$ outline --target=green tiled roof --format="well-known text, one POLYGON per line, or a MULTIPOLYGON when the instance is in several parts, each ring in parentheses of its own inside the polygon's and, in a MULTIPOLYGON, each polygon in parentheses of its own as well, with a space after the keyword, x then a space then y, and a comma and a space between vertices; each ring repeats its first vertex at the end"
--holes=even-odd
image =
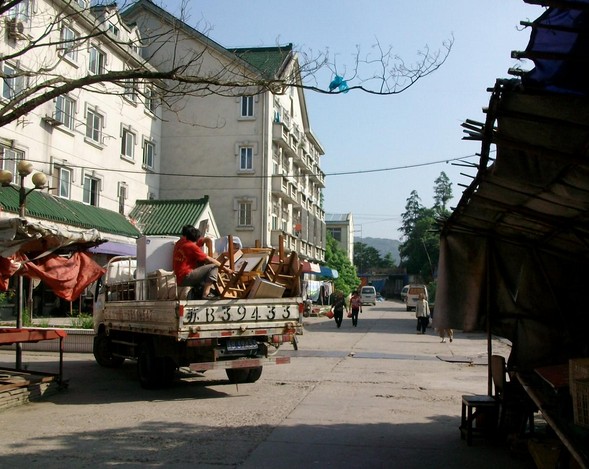
POLYGON ((208 195, 200 199, 148 200, 137 200, 135 206, 129 215, 141 229, 142 233, 147 236, 179 236, 181 232, 182 227, 188 224, 195 225, 208 206, 208 195))
MULTIPOLYGON (((103 233, 115 234, 128 237, 137 238, 142 235, 137 228, 124 216, 116 212, 70 200, 56 197, 44 192, 33 190, 28 193, 26 200, 26 211, 25 215, 40 219, 86 229, 96 229, 103 233)), ((19 202, 19 192, 16 186, 0 187, 0 206, 2 210, 18 214, 19 202)))
POLYGON ((228 50, 236 55, 259 71, 266 78, 276 78, 286 60, 292 52, 292 44, 280 47, 239 48, 228 50))

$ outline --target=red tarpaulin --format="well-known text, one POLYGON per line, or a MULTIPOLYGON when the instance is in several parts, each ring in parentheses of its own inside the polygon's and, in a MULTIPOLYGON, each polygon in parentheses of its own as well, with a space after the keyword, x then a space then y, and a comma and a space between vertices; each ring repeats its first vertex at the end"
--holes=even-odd
POLYGON ((24 264, 24 275, 32 277, 40 278, 45 284, 51 288, 56 295, 68 301, 72 301, 78 298, 85 288, 105 273, 105 270, 101 267, 87 254, 83 252, 75 252, 68 258, 53 255, 45 257, 36 261, 36 265, 31 262, 24 264))

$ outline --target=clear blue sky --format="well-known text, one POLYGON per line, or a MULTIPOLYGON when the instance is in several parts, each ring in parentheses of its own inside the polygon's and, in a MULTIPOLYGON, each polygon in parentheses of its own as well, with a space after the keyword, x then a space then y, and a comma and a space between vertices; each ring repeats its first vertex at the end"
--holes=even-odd
MULTIPOLYGON (((480 142, 463 141, 462 123, 466 118, 484 122, 483 108, 488 104, 489 94, 486 89, 493 86, 497 78, 510 78, 506 70, 518 64, 526 70, 532 67, 532 62, 519 62, 510 58, 511 51, 525 49, 531 31, 518 26, 521 20, 534 20, 544 11, 542 7, 525 4, 522 0, 396 0, 279 2, 275 0, 190 0, 188 4, 189 23, 225 47, 273 46, 293 43, 297 50, 318 52, 328 49, 342 71, 355 65, 354 55, 357 44, 362 52, 369 53, 377 40, 384 47, 391 46, 406 62, 413 63, 417 58, 417 51, 427 45, 434 51, 453 35, 454 45, 449 58, 442 68, 399 95, 381 97, 358 92, 328 96, 307 91, 306 96, 311 128, 326 151, 321 163, 326 176, 324 207, 328 213, 353 213, 357 229, 356 236, 400 239, 399 227, 406 200, 413 189, 417 190, 423 205, 433 206, 433 188, 435 180, 443 170, 451 180, 454 198, 449 205, 456 205, 464 189, 457 184, 469 184, 471 179, 459 173, 474 174, 473 170, 443 162, 414 168, 407 167, 473 155, 480 151, 480 142), (386 169, 405 168, 362 174, 338 175, 334 173, 386 169)), ((162 0, 160 5, 178 16, 181 0, 162 0)), ((318 74, 319 85, 326 88, 332 76, 318 74)))

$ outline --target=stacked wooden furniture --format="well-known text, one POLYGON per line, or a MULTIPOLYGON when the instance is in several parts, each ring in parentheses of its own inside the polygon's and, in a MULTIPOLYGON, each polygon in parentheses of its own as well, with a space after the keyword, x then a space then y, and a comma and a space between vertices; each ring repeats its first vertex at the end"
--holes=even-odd
POLYGON ((231 235, 229 237, 228 252, 221 254, 218 259, 222 265, 231 269, 232 273, 220 268, 217 283, 217 287, 222 298, 253 298, 295 296, 300 295, 300 281, 301 265, 297 253, 293 252, 286 256, 283 249, 283 242, 281 238, 278 256, 275 249, 258 247, 238 249, 234 248, 231 235))

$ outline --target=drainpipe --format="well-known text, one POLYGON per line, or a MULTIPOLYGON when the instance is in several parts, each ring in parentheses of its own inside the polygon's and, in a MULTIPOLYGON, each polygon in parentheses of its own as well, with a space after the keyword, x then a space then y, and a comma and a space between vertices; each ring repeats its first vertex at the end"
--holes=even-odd
POLYGON ((267 119, 268 113, 266 99, 266 95, 270 93, 268 91, 260 95, 263 104, 262 106, 262 145, 263 171, 261 199, 262 221, 264 225, 261 229, 261 245, 264 247, 271 245, 268 241, 268 215, 267 217, 269 177, 268 174, 269 169, 268 152, 266 145, 267 138, 266 137, 268 131, 272 131, 268 124, 267 119))

